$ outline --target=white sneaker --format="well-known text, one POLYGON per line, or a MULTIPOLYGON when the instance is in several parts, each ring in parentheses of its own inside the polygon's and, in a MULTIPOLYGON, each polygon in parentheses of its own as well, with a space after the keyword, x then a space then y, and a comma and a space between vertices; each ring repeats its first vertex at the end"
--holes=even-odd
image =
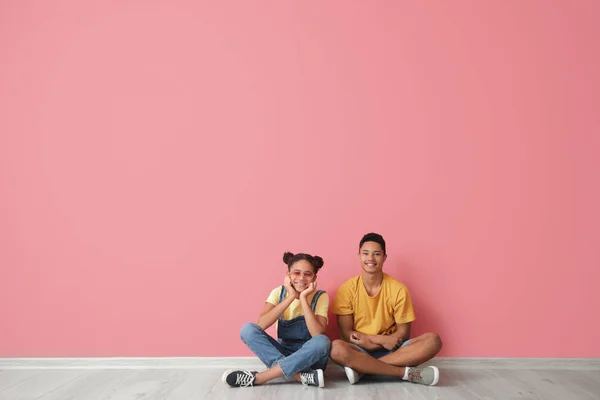
POLYGON ((345 372, 350 384, 354 384, 358 382, 364 375, 364 374, 358 372, 349 367, 344 367, 345 372))
POLYGON ((407 371, 408 373, 408 381, 412 382, 431 386, 436 385, 439 381, 439 369, 434 366, 423 367, 425 368, 413 367, 408 367, 407 371))

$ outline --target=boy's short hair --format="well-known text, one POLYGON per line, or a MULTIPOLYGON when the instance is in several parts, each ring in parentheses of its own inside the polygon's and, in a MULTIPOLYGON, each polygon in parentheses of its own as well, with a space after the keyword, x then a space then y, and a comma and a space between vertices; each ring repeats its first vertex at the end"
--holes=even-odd
POLYGON ((362 238, 359 245, 359 252, 365 242, 374 242, 379 243, 383 251, 383 254, 386 255, 386 246, 385 241, 381 235, 376 233, 366 233, 362 238))

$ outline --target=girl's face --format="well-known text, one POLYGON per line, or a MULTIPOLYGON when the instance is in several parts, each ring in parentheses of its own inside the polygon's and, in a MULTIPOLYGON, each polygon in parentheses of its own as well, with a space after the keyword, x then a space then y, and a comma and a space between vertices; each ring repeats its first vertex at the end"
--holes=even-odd
POLYGON ((289 276, 293 286, 296 291, 301 292, 306 289, 311 282, 315 281, 316 277, 313 267, 311 263, 305 260, 299 260, 293 264, 289 270, 289 276))

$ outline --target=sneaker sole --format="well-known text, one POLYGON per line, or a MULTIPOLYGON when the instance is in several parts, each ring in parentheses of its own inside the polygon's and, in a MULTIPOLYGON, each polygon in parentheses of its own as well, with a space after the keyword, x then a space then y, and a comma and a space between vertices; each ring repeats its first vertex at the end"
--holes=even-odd
POLYGON ((318 387, 324 387, 324 377, 323 370, 321 369, 317 369, 319 370, 316 370, 318 376, 318 380, 319 384, 318 387))
POLYGON ((226 371, 225 371, 222 376, 222 382, 226 384, 228 384, 227 383, 226 379, 229 374, 235 371, 235 369, 230 369, 226 371))
POLYGON ((434 379, 430 386, 434 386, 435 385, 439 382, 439 378, 440 374, 439 375, 439 370, 437 367, 433 366, 430 367, 433 368, 434 372, 434 379))
POLYGON ((345 372, 350 384, 354 384, 358 382, 362 377, 362 374, 359 373, 356 379, 354 377, 354 371, 349 367, 344 367, 345 372))

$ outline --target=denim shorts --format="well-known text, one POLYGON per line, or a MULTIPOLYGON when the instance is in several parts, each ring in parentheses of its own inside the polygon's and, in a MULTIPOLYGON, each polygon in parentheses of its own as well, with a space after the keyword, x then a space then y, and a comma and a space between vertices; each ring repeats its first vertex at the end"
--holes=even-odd
MULTIPOLYGON (((362 352, 368 354, 377 359, 392 353, 392 351, 384 348, 378 349, 373 351, 369 351, 355 344, 350 343, 362 352)), ((403 347, 410 343, 410 339, 409 339, 405 341, 404 341, 400 347, 403 347)))

